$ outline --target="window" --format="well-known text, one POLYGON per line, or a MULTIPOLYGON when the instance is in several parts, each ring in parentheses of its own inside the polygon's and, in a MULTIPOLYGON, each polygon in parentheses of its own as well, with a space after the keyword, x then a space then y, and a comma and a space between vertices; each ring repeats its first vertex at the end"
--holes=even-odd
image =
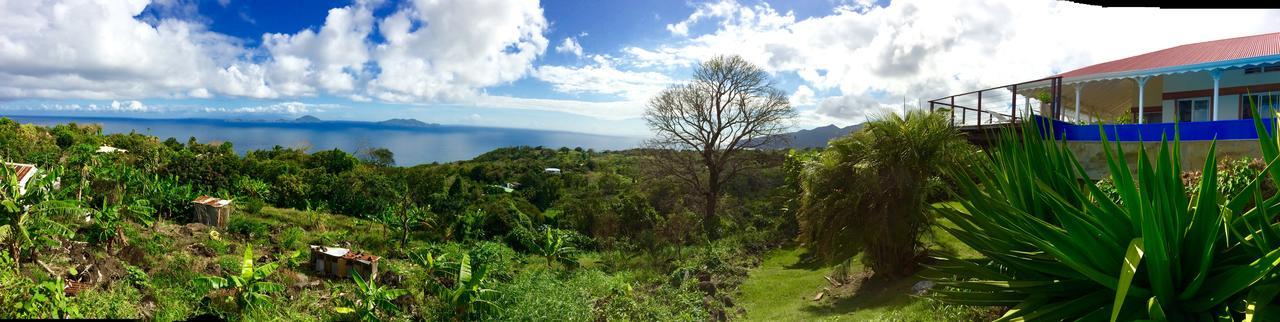
POLYGON ((1210 100, 1207 98, 1196 98, 1192 99, 1176 100, 1176 105, 1178 113, 1178 122, 1194 122, 1207 121, 1211 120, 1210 113, 1210 100))
POLYGON ((1253 117, 1248 107, 1256 107, 1258 114, 1265 118, 1275 118, 1277 112, 1280 112, 1280 92, 1268 92, 1270 93, 1246 94, 1240 95, 1241 99, 1240 103, 1241 109, 1241 119, 1249 119, 1253 117))

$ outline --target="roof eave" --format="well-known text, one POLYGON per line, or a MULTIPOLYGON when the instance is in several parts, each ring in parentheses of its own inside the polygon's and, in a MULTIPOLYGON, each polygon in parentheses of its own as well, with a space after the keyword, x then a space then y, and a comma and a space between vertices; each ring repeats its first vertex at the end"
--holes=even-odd
POLYGON ((1204 71, 1218 69, 1236 68, 1271 63, 1280 62, 1280 54, 1246 58, 1185 65, 1173 66, 1140 70, 1123 71, 1107 73, 1093 74, 1075 77, 1063 77, 1063 84, 1090 82, 1147 76, 1158 76, 1162 75, 1204 71))

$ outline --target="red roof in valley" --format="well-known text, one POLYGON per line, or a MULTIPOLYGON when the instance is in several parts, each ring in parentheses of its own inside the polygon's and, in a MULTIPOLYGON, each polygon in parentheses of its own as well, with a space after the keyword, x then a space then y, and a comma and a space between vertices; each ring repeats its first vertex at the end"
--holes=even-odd
POLYGON ((35 169, 35 167, 31 165, 19 164, 8 164, 14 169, 12 170, 16 173, 16 177, 20 180, 25 177, 35 169))
POLYGON ((1266 34, 1210 41, 1178 46, 1122 59, 1089 66, 1064 73, 1058 76, 1070 78, 1101 74, 1130 71, 1139 71, 1160 68, 1248 58, 1273 55, 1280 55, 1280 32, 1266 34))

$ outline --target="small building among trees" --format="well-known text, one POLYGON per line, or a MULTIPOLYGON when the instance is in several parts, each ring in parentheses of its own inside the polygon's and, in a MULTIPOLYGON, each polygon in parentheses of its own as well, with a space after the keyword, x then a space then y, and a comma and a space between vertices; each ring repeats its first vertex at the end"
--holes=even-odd
POLYGON ((33 179, 39 170, 34 164, 10 163, 4 163, 5 167, 9 168, 8 170, 13 172, 14 175, 17 179, 17 186, 19 195, 25 194, 26 190, 26 184, 33 179))
POLYGON ((377 269, 377 264, 380 258, 379 256, 357 252, 344 248, 311 245, 311 257, 310 262, 315 273, 319 275, 340 278, 349 278, 353 269, 364 279, 369 280, 376 279, 377 269))
POLYGON ((208 226, 222 228, 226 227, 233 210, 232 200, 221 199, 205 195, 199 197, 192 201, 194 205, 193 212, 196 222, 202 223, 208 226))

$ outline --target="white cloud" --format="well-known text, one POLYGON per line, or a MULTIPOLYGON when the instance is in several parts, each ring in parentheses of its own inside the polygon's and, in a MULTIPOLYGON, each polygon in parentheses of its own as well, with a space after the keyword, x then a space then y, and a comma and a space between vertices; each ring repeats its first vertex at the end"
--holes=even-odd
POLYGON ((43 98, 115 99, 217 97, 285 98, 324 95, 414 103, 458 100, 475 95, 478 89, 512 82, 531 73, 534 59, 545 52, 548 42, 544 35, 548 25, 537 0, 420 0, 398 6, 387 17, 375 18, 371 10, 381 1, 358 1, 348 6, 330 10, 322 27, 285 34, 265 34, 260 47, 248 47, 238 39, 210 31, 190 0, 38 0, 0 2, 0 99, 43 98), (388 42, 375 45, 368 39, 376 29, 388 42))
POLYGON ((793 93, 789 98, 789 102, 794 106, 807 106, 815 104, 815 92, 809 87, 804 85, 800 85, 793 93))
POLYGON ((502 0, 430 1, 422 0, 379 21, 379 29, 387 42, 374 47, 373 58, 381 68, 381 73, 369 83, 368 91, 371 96, 385 101, 404 102, 443 100, 455 101, 474 96, 477 89, 512 82, 525 76, 531 71, 533 59, 544 53, 549 41, 543 36, 548 24, 536 0, 509 1, 502 0))
POLYGON ((555 47, 555 51, 559 53, 568 53, 580 57, 583 55, 583 50, 579 43, 575 39, 574 37, 565 37, 561 44, 555 47))
POLYGON ((569 66, 547 65, 540 66, 533 76, 552 85, 554 90, 565 93, 574 94, 603 94, 614 95, 630 101, 644 101, 677 81, 661 73, 640 71, 625 71, 615 68, 614 58, 598 55, 593 55, 592 60, 593 64, 573 67, 569 66))

